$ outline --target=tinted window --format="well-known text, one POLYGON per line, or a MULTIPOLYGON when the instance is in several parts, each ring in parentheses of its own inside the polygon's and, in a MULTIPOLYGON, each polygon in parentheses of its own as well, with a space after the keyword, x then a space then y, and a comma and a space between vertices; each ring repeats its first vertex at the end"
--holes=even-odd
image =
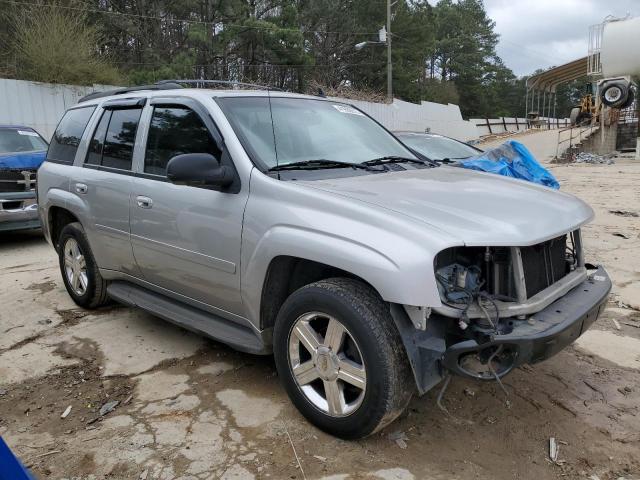
POLYGON ((90 142, 87 156, 86 163, 97 165, 101 165, 104 141, 111 114, 111 110, 105 110, 90 142))
POLYGON ((112 111, 110 120, 107 129, 103 147, 103 153, 101 165, 108 167, 129 170, 131 169, 133 151, 138 123, 142 109, 125 109, 112 111))
POLYGON ((18 128, 0 128, 0 153, 30 152, 47 150, 47 143, 35 132, 31 130, 18 128))
POLYGON ((188 153, 209 153, 219 159, 219 151, 208 130, 198 115, 193 111, 185 107, 155 107, 149 130, 144 169, 145 172, 160 175, 165 175, 168 161, 176 155, 188 153))
POLYGON ((48 150, 47 159, 71 164, 74 160, 77 149, 88 122, 96 107, 94 106, 68 110, 60 122, 53 136, 48 150))

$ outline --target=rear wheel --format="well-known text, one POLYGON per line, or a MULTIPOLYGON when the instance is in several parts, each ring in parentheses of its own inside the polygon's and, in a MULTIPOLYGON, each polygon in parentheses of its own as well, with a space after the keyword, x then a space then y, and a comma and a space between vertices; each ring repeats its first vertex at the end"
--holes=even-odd
POLYGON ((323 430, 342 438, 352 439, 366 436, 384 427, 402 413, 414 390, 410 367, 388 307, 370 287, 356 280, 337 278, 317 282, 301 288, 289 297, 279 312, 274 332, 274 353, 279 374, 292 401, 308 420, 323 430))
POLYGON ((76 221, 65 226, 60 233, 59 244, 59 263, 65 287, 75 303, 84 308, 95 308, 107 303, 107 296, 106 283, 99 272, 81 224, 76 221))

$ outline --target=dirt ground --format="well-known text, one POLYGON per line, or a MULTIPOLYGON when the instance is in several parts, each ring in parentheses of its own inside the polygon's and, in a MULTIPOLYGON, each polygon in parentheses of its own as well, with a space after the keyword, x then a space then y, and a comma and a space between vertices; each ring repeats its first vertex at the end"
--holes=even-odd
POLYGON ((573 165, 552 167, 564 190, 576 194, 594 206, 597 219, 583 230, 588 261, 607 266, 615 284, 606 312, 578 342, 547 362, 518 370, 505 379, 508 396, 495 384, 454 379, 443 400, 451 416, 436 408, 437 390, 412 401, 406 414, 381 433, 361 441, 345 443, 312 428, 292 407, 279 383, 272 359, 238 353, 224 346, 189 333, 142 312, 116 305, 88 313, 72 304, 62 284, 54 251, 37 233, 3 234, 0 238, 0 434, 40 479, 113 479, 385 479, 608 479, 640 479, 640 216, 640 175, 640 164, 619 158, 614 165, 573 165), (559 446, 558 462, 549 461, 549 437, 555 437, 559 446), (113 410, 100 417, 103 404, 119 402, 113 410), (71 411, 65 419, 60 417, 70 405, 71 411))

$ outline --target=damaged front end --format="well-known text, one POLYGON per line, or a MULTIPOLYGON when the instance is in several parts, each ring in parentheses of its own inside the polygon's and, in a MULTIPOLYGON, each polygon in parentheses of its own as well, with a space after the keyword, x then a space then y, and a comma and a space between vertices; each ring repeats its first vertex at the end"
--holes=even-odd
MULTIPOLYGON (((603 308, 611 287, 610 279, 603 268, 586 264, 583 257, 580 230, 575 231, 535 245, 523 247, 454 247, 441 252, 436 256, 434 268, 442 305, 432 308, 424 330, 419 333, 400 328, 407 347, 407 334, 412 337, 411 346, 407 348, 421 394, 440 380, 445 371, 480 380, 497 380, 524 363, 535 363, 550 357, 574 341, 595 321, 603 308)), ((411 310, 405 309, 416 326, 411 310)))

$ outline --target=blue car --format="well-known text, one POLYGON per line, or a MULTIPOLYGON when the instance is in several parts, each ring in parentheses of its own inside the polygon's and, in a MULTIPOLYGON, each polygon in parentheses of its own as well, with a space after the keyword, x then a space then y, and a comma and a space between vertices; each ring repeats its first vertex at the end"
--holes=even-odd
POLYGON ((33 229, 41 227, 38 216, 35 187, 37 170, 44 161, 48 147, 47 143, 36 131, 29 127, 16 125, 0 125, 0 232, 14 230, 33 229))

